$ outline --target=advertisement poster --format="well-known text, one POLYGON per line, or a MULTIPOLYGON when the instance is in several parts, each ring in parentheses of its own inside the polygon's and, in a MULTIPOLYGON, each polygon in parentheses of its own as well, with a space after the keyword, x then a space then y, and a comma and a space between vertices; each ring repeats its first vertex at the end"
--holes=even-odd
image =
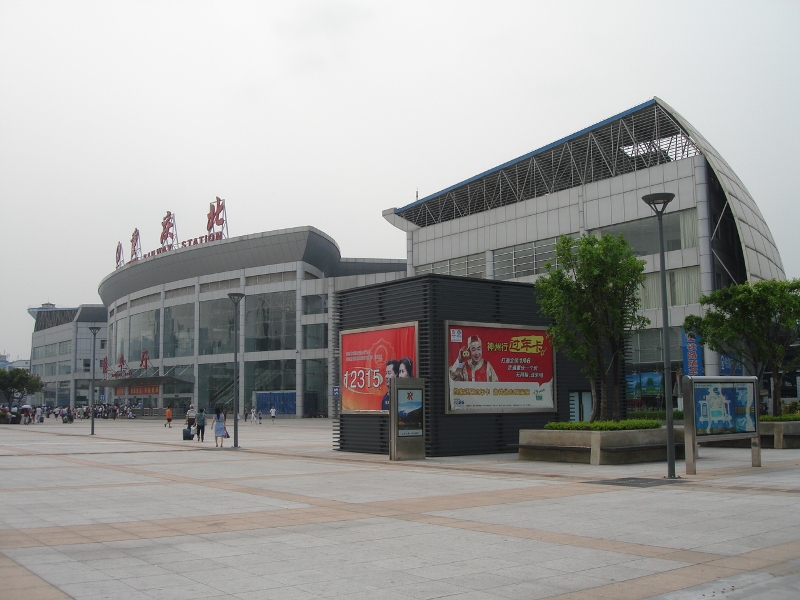
POLYGON ((663 372, 644 372, 640 374, 640 387, 642 396, 663 396, 663 372))
POLYGON ((449 390, 448 411, 467 413, 524 412, 555 409, 554 378, 554 354, 551 341, 544 328, 536 328, 459 323, 447 323, 447 358, 449 390))
POLYGON ((756 411, 755 391, 752 383, 694 382, 695 422, 696 436, 743 433, 756 432, 756 411))
POLYGON ((423 391, 420 389, 404 389, 398 385, 398 437, 414 437, 423 435, 423 391))
POLYGON ((719 354, 720 365, 719 370, 721 376, 743 376, 743 364, 732 357, 725 354, 719 354))
POLYGON ((342 367, 341 380, 342 411, 389 411, 388 378, 416 377, 416 326, 407 324, 400 326, 342 332, 340 336, 341 363, 342 367))
POLYGON ((681 329, 681 338, 683 365, 683 374, 691 376, 704 376, 704 362, 702 341, 700 337, 693 334, 687 334, 686 330, 681 329))
POLYGON ((642 394, 640 373, 629 373, 625 375, 626 383, 626 399, 641 399, 642 394))

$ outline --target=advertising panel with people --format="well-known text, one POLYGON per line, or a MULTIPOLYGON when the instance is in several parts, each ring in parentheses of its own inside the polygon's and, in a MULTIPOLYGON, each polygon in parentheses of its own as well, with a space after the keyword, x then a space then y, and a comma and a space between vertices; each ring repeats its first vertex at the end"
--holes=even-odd
POLYGON ((546 335, 546 328, 449 322, 446 327, 448 382, 448 413, 485 413, 551 411, 555 410, 554 369, 554 354, 551 339, 546 335))
POLYGON ((386 327, 344 331, 340 335, 341 365, 341 398, 343 411, 389 411, 388 381, 393 378, 416 377, 416 324, 408 324, 386 327))

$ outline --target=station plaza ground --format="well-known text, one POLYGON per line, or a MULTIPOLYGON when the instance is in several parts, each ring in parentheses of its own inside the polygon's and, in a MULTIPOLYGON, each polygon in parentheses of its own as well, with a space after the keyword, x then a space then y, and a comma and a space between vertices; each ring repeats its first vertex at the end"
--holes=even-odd
POLYGON ((762 468, 750 467, 750 449, 701 448, 696 476, 685 476, 683 461, 677 462, 678 481, 664 480, 666 463, 608 466, 519 461, 515 453, 391 462, 384 456, 338 452, 333 447, 332 421, 325 419, 280 419, 273 424, 240 423, 240 449, 215 449, 212 434, 202 443, 182 440, 179 422, 169 429, 159 420, 97 420, 95 437, 87 420, 68 425, 50 418, 38 426, 0 425, 0 598, 27 599, 299 599, 322 598, 383 599, 579 599, 800 598, 800 450, 762 450, 762 468))

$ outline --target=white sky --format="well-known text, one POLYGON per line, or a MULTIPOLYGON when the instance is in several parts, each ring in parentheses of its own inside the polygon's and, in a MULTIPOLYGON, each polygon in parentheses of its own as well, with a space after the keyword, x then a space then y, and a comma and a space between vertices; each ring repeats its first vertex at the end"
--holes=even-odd
POLYGON ((333 236, 345 257, 405 258, 405 234, 385 222, 380 212, 428 195, 657 96, 675 108, 712 143, 748 187, 772 231, 789 277, 800 277, 800 245, 794 204, 800 118, 797 111, 800 3, 772 1, 569 2, 492 1, 302 2, 52 1, 0 0, 0 191, 4 229, 0 242, 3 273, 0 297, 0 352, 28 359, 34 322, 25 311, 48 300, 60 307, 99 302, 98 283, 113 270, 117 241, 121 241, 129 259, 131 231, 140 228, 143 252, 158 248, 162 217, 172 210, 181 240, 203 234, 209 203, 218 195, 226 199, 230 236, 310 224, 333 236))

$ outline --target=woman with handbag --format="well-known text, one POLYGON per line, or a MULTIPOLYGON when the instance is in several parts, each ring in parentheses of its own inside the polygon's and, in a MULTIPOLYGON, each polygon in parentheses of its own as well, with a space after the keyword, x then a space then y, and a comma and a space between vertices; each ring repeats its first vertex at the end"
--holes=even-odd
POLYGON ((223 447, 223 444, 226 433, 225 420, 225 416, 222 411, 222 407, 218 405, 215 408, 214 427, 215 447, 223 447))

